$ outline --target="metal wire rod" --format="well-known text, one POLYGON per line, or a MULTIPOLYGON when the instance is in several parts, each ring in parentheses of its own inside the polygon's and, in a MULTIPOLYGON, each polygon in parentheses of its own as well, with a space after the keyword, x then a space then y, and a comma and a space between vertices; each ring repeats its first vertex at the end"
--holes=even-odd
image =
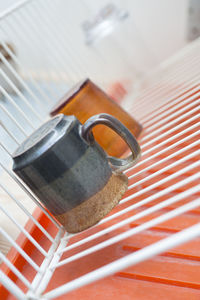
MULTIPOLYGON (((139 101, 136 105, 135 110, 139 109, 139 111, 144 104, 144 103, 146 96, 155 98, 154 97, 161 92, 163 93, 165 92, 167 86, 167 92, 169 95, 173 93, 174 95, 174 91, 170 91, 169 86, 166 84, 172 83, 177 85, 177 81, 182 84, 182 87, 185 83, 187 85, 189 80, 194 77, 194 74, 198 74, 198 73, 194 71, 198 71, 199 63, 199 57, 195 57, 191 59, 191 54, 190 56, 190 61, 185 64, 181 63, 181 70, 178 70, 178 66, 176 64, 175 70, 171 69, 171 75, 166 76, 167 74, 156 81, 156 83, 154 84, 149 85, 149 87, 144 90, 144 92, 137 96, 139 101), (191 64, 191 61, 193 61, 193 64, 191 64)), ((181 91, 180 87, 178 87, 179 92, 181 91)))
MULTIPOLYGON (((189 118, 185 121, 177 125, 161 134, 154 138, 153 138, 149 141, 143 144, 143 141, 141 146, 142 150, 143 148, 148 146, 153 143, 154 143, 158 140, 170 134, 191 122, 199 119, 199 115, 198 113, 194 116, 189 118)), ((184 119, 185 117, 190 115, 194 113, 199 111, 199 107, 196 107, 183 115, 179 118, 177 118, 177 121, 181 120, 179 119, 184 119)), ((155 133, 158 133, 163 130, 171 126, 172 125, 176 124, 176 121, 174 120, 172 121, 171 121, 167 124, 163 126, 161 126, 157 131, 156 129, 155 133)), ((148 137, 152 135, 150 134, 146 136, 148 137)), ((154 132, 151 134, 154 135, 154 132)), ((198 101, 199 102, 200 104, 200 101, 198 101)), ((172 138, 175 136, 171 137, 172 138)))
MULTIPOLYGON (((195 238, 200 236, 200 222, 182 231, 172 235, 140 250, 126 256, 114 262, 108 264, 98 269, 69 282, 44 294, 46 299, 54 299, 71 291, 79 288, 93 282, 114 274, 115 273, 134 265, 135 265, 156 255, 158 255, 166 251, 171 248, 175 247, 183 243, 185 243, 195 238)), ((194 207, 199 206, 199 202, 192 206, 194 207)), ((173 217, 176 216, 177 209, 174 213, 173 217)), ((183 213, 185 209, 182 209, 181 213, 183 213)), ((178 214, 180 214, 180 209, 179 208, 178 214)), ((189 210, 187 206, 186 211, 189 210)))
POLYGON ((200 89, 200 76, 198 76, 198 80, 196 82, 196 86, 198 83, 198 86, 193 88, 188 91, 188 88, 184 90, 183 88, 182 92, 180 96, 180 92, 174 97, 169 99, 169 97, 166 97, 167 100, 170 100, 165 103, 165 104, 160 106, 157 108, 156 108, 148 114, 146 116, 143 120, 141 117, 142 124, 147 128, 149 127, 161 117, 165 116, 169 111, 172 111, 169 109, 178 108, 184 104, 186 104, 190 101, 193 96, 192 94, 197 93, 200 89))
MULTIPOLYGON (((127 201, 131 200, 133 196, 135 197, 140 196, 146 192, 154 189, 160 185, 161 185, 164 183, 168 182, 173 179, 196 167, 199 167, 200 165, 200 161, 196 161, 198 162, 195 162, 186 167, 181 169, 182 170, 177 171, 170 175, 162 179, 157 182, 154 183, 139 191, 134 193, 134 195, 130 196, 127 197, 120 201, 120 204, 126 203, 127 201)), ((185 179, 187 183, 187 180, 190 180, 190 177, 189 177, 185 179)), ((200 150, 195 151, 198 153, 200 153, 200 150)), ((169 187, 171 188, 174 186, 172 185, 169 187)), ((165 190, 161 191, 164 192, 165 190)))
POLYGON ((17 298, 15 299, 26 300, 27 300, 26 296, 18 286, 5 274, 0 270, 0 281, 5 288, 9 291, 10 291, 11 294, 17 298))
MULTIPOLYGON (((17 145, 19 145, 19 142, 18 141, 12 133, 9 132, 11 131, 8 131, 6 127, 5 128, 4 124, 0 124, 0 125, 3 129, 8 135, 16 144, 17 145)), ((2 145, 4 144, 0 142, 0 146, 11 156, 12 155, 10 151, 8 150, 7 150, 6 146, 2 145)))
POLYGON ((3 212, 16 226, 31 242, 41 253, 42 254, 45 256, 47 256, 47 253, 39 244, 24 228, 20 223, 18 223, 14 217, 1 205, 0 206, 0 210, 3 211, 3 212))
MULTIPOLYGON (((143 156, 155 150, 161 146, 165 145, 164 144, 172 141, 178 137, 186 133, 199 127, 200 126, 200 122, 197 122, 197 123, 178 133, 169 138, 162 142, 154 146, 150 149, 142 153, 143 156)), ((183 143, 183 142, 189 138, 189 136, 185 138, 184 138, 173 144, 165 148, 150 156, 140 161, 137 165, 137 167, 138 167, 158 156, 164 153, 166 153, 170 150, 174 148, 178 145, 183 143)), ((136 168, 136 166, 133 166, 125 171, 125 173, 126 173, 136 168)), ((133 175, 134 176, 136 176, 137 173, 133 175)), ((199 133, 198 130, 197 132, 199 133)))
MULTIPOLYGON (((30 79, 32 83, 37 90, 43 98, 47 103, 51 103, 52 101, 50 97, 44 92, 39 85, 31 75, 30 73, 27 74, 28 79, 30 79)), ((14 53, 10 49, 4 41, 1 41, 1 45, 10 56, 17 65, 21 68, 22 68, 22 64, 14 53)), ((0 27, 1 30, 5 33, 5 32, 4 28, 0 27)), ((42 107, 45 107, 42 101, 39 103, 44 106, 42 107)))
MULTIPOLYGON (((140 114, 139 116, 140 122, 146 127, 151 124, 154 123, 154 119, 159 118, 160 114, 164 113, 168 110, 167 109, 175 105, 180 101, 182 101, 186 98, 192 96, 193 90, 194 92, 198 92, 200 87, 200 77, 198 72, 196 76, 194 73, 193 79, 188 81, 188 82, 187 86, 181 88, 181 91, 177 90, 173 95, 168 95, 168 93, 160 94, 156 95, 159 101, 162 97, 162 105, 155 105, 155 102, 153 101, 153 105, 151 105, 150 109, 148 105, 148 111, 143 118, 140 114)), ((132 106, 134 95, 132 95, 127 99, 126 108, 126 109, 134 115, 135 115, 135 111, 133 105, 132 106)), ((150 104, 148 103, 153 100, 152 99, 150 96, 145 98, 146 99, 146 103, 150 104)), ((139 100, 137 98, 137 96, 135 100, 139 100)), ((153 99, 155 99, 154 95, 153 99)))
MULTIPOLYGON (((140 171, 135 174, 128 176, 128 178, 129 180, 135 177, 136 176, 140 175, 145 172, 162 163, 167 161, 176 156, 194 147, 199 145, 199 140, 196 141, 186 146, 182 146, 184 147, 177 151, 176 151, 170 155, 165 157, 166 158, 161 159, 158 161, 153 163, 147 167, 140 171)), ((199 134, 197 131, 189 136, 183 141, 187 141, 192 138, 199 135, 199 134)), ((171 167, 171 163, 168 167, 170 168, 171 167)), ((149 174, 148 176, 145 178, 149 178, 149 174)), ((157 174, 157 172, 153 173, 156 174, 157 174)), ((162 168, 161 170, 163 170, 162 168)))
POLYGON ((23 257, 37 272, 40 272, 40 268, 39 267, 26 253, 10 236, 1 228, 0 227, 0 232, 10 243, 23 257))
MULTIPOLYGON (((143 101, 144 103, 140 106, 134 105, 134 111, 132 107, 131 111, 135 114, 140 116, 140 120, 143 122, 144 121, 149 117, 150 113, 154 108, 159 109, 160 105, 160 101, 158 100, 162 99, 162 103, 168 102, 168 99, 173 98, 180 97, 180 94, 183 94, 184 90, 188 90, 192 86, 188 82, 190 79, 195 77, 195 76, 199 77, 199 73, 197 68, 196 71, 193 71, 193 76, 185 81, 181 83, 181 86, 177 87, 177 82, 171 91, 168 85, 167 87, 164 83, 161 91, 157 90, 156 89, 156 93, 153 94, 149 93, 148 97, 144 97, 143 101), (141 109, 142 106, 146 105, 147 101, 151 101, 148 105, 148 111, 144 110, 141 109), (174 92, 175 87, 176 88, 176 92, 174 92), (154 101, 151 100, 153 99, 154 101)), ((139 100, 140 99, 137 99, 137 104, 139 100)))
POLYGON ((33 216, 20 202, 16 197, 9 192, 7 188, 0 183, 0 187, 4 190, 4 192, 8 194, 11 199, 20 207, 23 211, 33 222, 41 231, 51 242, 54 242, 55 239, 53 238, 52 237, 47 231, 33 216))
MULTIPOLYGON (((162 103, 168 102, 168 99, 173 98, 180 97, 181 94, 183 94, 184 90, 186 91, 191 88, 191 83, 187 83, 194 80, 192 79, 196 77, 198 78, 199 74, 198 70, 200 66, 199 65, 198 69, 196 65, 196 70, 193 70, 193 72, 192 77, 191 77, 186 80, 178 84, 176 81, 176 85, 173 81, 173 88, 171 85, 171 90, 169 86, 164 83, 161 90, 157 88, 155 93, 148 93, 148 97, 144 97, 143 101, 144 103, 140 106, 135 105, 134 110, 132 112, 137 115, 140 115, 140 119, 142 122, 147 119, 147 118, 150 114, 150 113, 154 108, 159 109, 160 107, 160 101, 158 100, 162 99, 162 103), (144 110, 140 108, 145 105, 149 100, 150 102, 148 106, 148 111, 144 110), (176 88, 176 92, 174 92, 175 87, 176 88)), ((138 100, 137 98, 137 104, 138 102, 139 98, 138 100)), ((180 80, 180 75, 179 78, 180 80)))
MULTIPOLYGON (((13 34, 15 34, 15 36, 26 48, 26 45, 29 45, 29 39, 27 39, 27 35, 29 34, 24 34, 24 29, 26 29, 26 27, 24 27, 23 31, 19 29, 12 25, 14 24, 13 20, 16 19, 16 15, 14 13, 14 18, 11 19, 13 19, 11 24, 10 25, 7 21, 6 25, 10 27, 10 32, 13 34)), ((53 87, 49 86, 48 87, 48 94, 51 95, 52 100, 55 96, 55 93, 53 97, 52 89, 51 91, 50 89, 53 87)), ((5 30, 5 27, 4 29, 5 35, 9 35, 9 34, 8 30, 5 30)), ((29 87, 25 81, 25 84, 29 89, 32 93, 32 91, 29 87)), ((36 102, 40 105, 40 103, 34 99, 32 99, 36 102)), ((15 20, 17 21, 17 24, 19 24, 19 20, 15 20)), ((24 80, 22 75, 21 74, 21 79, 24 80)), ((33 34, 32 38, 32 40, 34 36, 33 34)), ((29 74, 31 73, 29 69, 29 74)), ((1 29, 2 30, 3 30, 2 26, 1 29)), ((33 77, 32 75, 29 76, 33 77)), ((37 37, 38 36, 34 37, 37 38, 37 37)), ((26 89, 25 89, 26 91, 28 90, 26 89)), ((27 73, 27 70, 26 71, 27 73)), ((30 93, 29 94, 30 96, 30 93)))
MULTIPOLYGON (((150 175, 149 175, 142 179, 130 185, 129 184, 128 190, 132 189, 132 188, 137 186, 165 172, 170 169, 180 165, 181 163, 185 162, 190 159, 196 157, 194 156, 198 156, 200 154, 200 150, 197 150, 180 159, 157 171, 150 175)), ((193 144, 197 145, 200 145, 200 142, 198 141, 195 143, 193 144)), ((163 179, 169 181, 167 180, 170 175, 163 179)), ((161 185, 163 182, 161 179, 159 182, 161 185)), ((174 172, 173 176, 175 174, 174 172)), ((149 188, 151 186, 150 184, 149 188)), ((165 182, 167 181, 164 181, 165 182)))
MULTIPOLYGON (((89 236, 71 245, 63 250, 63 252, 65 252, 76 247, 81 245, 87 242, 97 238, 109 232, 113 231, 142 217, 142 216, 146 216, 150 214, 151 213, 151 209, 147 209, 141 213, 137 213, 137 214, 115 224, 89 236)), ((166 195, 171 191, 186 184, 187 180, 182 180, 182 181, 175 184, 169 188, 166 189, 153 195, 146 198, 118 212, 104 219, 99 222, 99 225, 103 223, 107 222, 128 212, 143 206, 153 201, 161 196, 166 195)), ((161 204, 167 206, 170 200, 174 203, 173 201, 177 199, 176 196, 164 201, 161 204)), ((189 180, 190 183, 196 179, 200 178, 200 174, 196 174, 192 176, 191 176, 189 180)), ((160 209, 160 202, 158 205, 153 206, 155 211, 160 209)), ((180 194, 184 196, 184 193, 180 194)), ((134 198, 134 195, 131 196, 134 198)))
POLYGON ((161 192, 159 192, 142 200, 141 201, 129 206, 114 214, 106 218, 101 221, 101 224, 107 222, 128 212, 135 209, 140 208, 146 204, 148 204, 157 199, 161 196, 167 195, 167 193, 172 191, 177 188, 179 188, 183 186, 187 183, 190 183, 194 181, 195 180, 200 178, 200 174, 195 174, 195 175, 190 177, 188 181, 186 180, 184 180, 176 184, 169 188, 167 188, 161 192))
MULTIPOLYGON (((23 133, 24 137, 28 137, 27 136, 26 132, 25 132, 23 127, 19 124, 9 111, 0 103, 0 106, 2 110, 14 123, 20 130, 23 133)), ((19 146, 19 142, 18 141, 12 133, 8 130, 4 124, 3 124, 4 125, 3 127, 6 132, 10 135, 13 140, 15 140, 15 141, 19 146)))
MULTIPOLYGON (((40 10, 37 5, 34 6, 35 10, 37 10, 37 14, 40 14, 41 16, 42 21, 46 24, 45 28, 48 32, 50 37, 52 33, 57 40, 57 47, 59 47, 59 53, 62 53, 61 57, 67 57, 71 58, 66 63, 66 70, 70 69, 72 71, 69 73, 75 73, 75 77, 71 77, 75 80, 77 80, 77 78, 83 77, 83 74, 85 74, 85 69, 82 67, 79 59, 80 53, 75 53, 77 52, 75 48, 71 49, 69 48, 72 48, 72 43, 69 43, 70 47, 66 47, 64 42, 63 41, 63 36, 68 38, 68 34, 66 35, 66 31, 65 24, 61 23, 61 19, 60 17, 57 21, 57 27, 60 23, 61 25, 62 26, 59 26, 59 30, 55 30, 53 26, 51 33, 48 28, 49 28, 48 24, 45 20, 45 18, 41 15, 40 10), (79 62, 78 67, 75 68, 75 63, 76 65, 78 61, 79 62), (59 31, 61 30, 62 32, 59 31), (65 55, 68 54, 67 56, 65 55)), ((46 4, 42 1, 41 4, 44 8, 45 9, 47 18, 48 18, 52 17, 49 15, 49 10, 46 10, 46 4)), ((55 8, 54 3, 50 1, 49 4, 51 6, 53 11, 55 8)), ((65 60, 63 62, 65 65, 65 60)))
MULTIPOLYGON (((49 266, 53 259, 57 249, 59 248, 61 243, 62 243, 62 237, 64 233, 64 232, 63 228, 60 228, 50 248, 49 249, 48 254, 43 261, 40 267, 40 273, 37 273, 31 285, 32 291, 34 291, 34 293, 41 294, 40 290, 43 285, 43 281, 45 281, 44 276, 45 278, 47 270, 49 270, 49 266)), ((66 236, 69 234, 65 233, 66 236)), ((48 282, 49 281, 46 281, 46 285, 48 282)), ((29 296, 29 293, 26 295, 29 296)))
MULTIPOLYGON (((136 227, 126 231, 113 237, 88 248, 88 249, 82 251, 67 258, 62 260, 58 263, 51 268, 57 268, 67 264, 68 263, 74 261, 83 257, 120 241, 124 239, 139 233, 140 232, 152 227, 173 217, 178 215, 183 212, 183 206, 182 206, 177 209, 171 211, 142 224, 136 227)), ((134 216, 128 219, 132 222, 136 219, 142 218, 148 214, 155 212, 157 208, 162 209, 173 203, 180 201, 189 196, 199 191, 200 185, 199 185, 192 188, 169 199, 143 211, 134 216)), ((192 206, 191 203, 184 205, 186 208, 185 212, 191 209, 192 206)), ((195 207, 200 205, 200 200, 198 199, 196 203, 195 207)), ((66 251, 65 248, 62 253, 66 251)), ((124 226, 126 221, 124 220, 124 226)))
MULTIPOLYGON (((32 9, 30 10, 28 6, 26 12, 23 11, 20 12, 22 16, 21 19, 18 13, 18 22, 21 23, 25 21, 29 24, 31 24, 31 27, 37 38, 37 40, 39 35, 41 39, 44 38, 41 32, 37 30, 39 29, 38 28, 35 23, 34 18, 30 18, 29 16, 33 14, 33 10, 32 9), (27 12, 28 10, 29 12, 28 14, 27 12)), ((58 55, 56 51, 52 51, 50 61, 51 61, 51 65, 53 65, 54 69, 56 72, 56 76, 62 81, 60 70, 59 66, 62 67, 63 67, 63 63, 62 59, 60 55, 58 55)), ((53 46, 56 50, 58 47, 58 46, 61 47, 61 45, 57 44, 55 40, 55 37, 56 37, 58 33, 55 35, 54 39, 53 40, 50 32, 47 26, 47 30, 45 32, 46 37, 48 37, 45 40, 46 44, 50 50, 53 46)), ((38 23, 41 19, 42 20, 42 24, 41 25, 44 31, 46 27, 45 25, 44 27, 44 16, 41 16, 41 18, 38 18, 38 23)), ((47 58, 49 56, 48 51, 44 51, 45 49, 40 48, 40 49, 47 58)), ((37 14, 38 15, 39 15, 38 11, 37 14)))
POLYGON ((27 288, 31 289, 31 285, 30 283, 22 274, 15 266, 15 265, 8 260, 5 255, 2 255, 4 254, 0 252, 0 260, 5 263, 14 274, 22 281, 27 288))
POLYGON ((29 119, 22 110, 14 101, 10 95, 0 86, 0 92, 2 92, 2 93, 12 104, 20 113, 25 119, 26 121, 32 129, 36 129, 35 128, 32 124, 29 119))
MULTIPOLYGON (((154 124, 153 124, 149 126, 145 127, 145 133, 147 133, 151 131, 155 133, 157 131, 152 131, 156 128, 161 125, 165 123, 173 117, 173 118, 177 116, 196 105, 198 105, 199 101, 196 99, 199 95, 200 97, 200 92, 198 93, 197 93, 193 96, 185 101, 180 102, 180 103, 171 109, 167 109, 169 110, 165 111, 165 114, 160 114, 159 119, 155 120, 154 119, 154 124), (178 109, 180 109, 176 112, 173 112, 178 109), (185 106, 181 108, 180 107, 184 105, 185 106), (155 123, 156 120, 158 123, 159 124, 155 123), (185 105, 186 103, 187 105, 186 107, 185 105), (172 112, 172 116, 171 114, 172 112), (192 103, 189 103, 190 102, 192 103)), ((146 139, 146 135, 143 139, 144 140, 146 139)), ((147 136, 149 137, 148 134, 147 136)))
POLYGON ((63 249, 67 244, 69 240, 68 238, 69 234, 67 233, 65 233, 63 237, 60 241, 59 245, 56 251, 55 250, 53 254, 52 252, 52 258, 48 266, 49 267, 44 268, 44 272, 43 276, 40 281, 38 285, 36 290, 35 291, 37 295, 41 295, 41 294, 46 288, 55 270, 51 269, 51 266, 58 262, 60 260, 61 254, 59 254, 59 250, 63 249))
POLYGON ((4 19, 11 14, 12 14, 16 11, 23 7, 25 7, 26 4, 31 3, 29 2, 34 0, 22 0, 20 1, 19 1, 15 4, 14 4, 7 9, 3 11, 0 15, 0 22, 3 18, 4 19))
POLYGON ((12 83, 12 82, 3 70, 0 69, 0 73, 5 80, 12 88, 16 93, 21 100, 28 106, 31 111, 37 118, 39 120, 42 122, 42 118, 41 117, 29 102, 26 98, 20 91, 16 86, 16 85, 12 83))
POLYGON ((51 221, 57 228, 61 228, 61 226, 57 223, 55 219, 52 218, 52 217, 44 208, 36 198, 27 188, 14 174, 10 171, 0 162, 0 165, 7 174, 19 185, 22 189, 36 204, 43 212, 51 221))
POLYGON ((0 58, 2 61, 6 66, 9 70, 19 82, 21 85, 22 87, 23 85, 24 90, 26 90, 36 102, 40 103, 40 99, 34 94, 27 84, 23 79, 16 71, 8 61, 3 55, 4 54, 0 53, 0 58))

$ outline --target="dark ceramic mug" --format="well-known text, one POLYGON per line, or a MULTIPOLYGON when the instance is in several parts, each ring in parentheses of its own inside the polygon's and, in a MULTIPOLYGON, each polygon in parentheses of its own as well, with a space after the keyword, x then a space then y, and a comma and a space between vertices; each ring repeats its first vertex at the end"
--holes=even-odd
POLYGON ((96 223, 118 203, 127 186, 127 181, 121 172, 137 162, 140 155, 140 148, 137 141, 127 128, 122 123, 112 116, 107 114, 101 114, 91 117, 83 126, 75 116, 67 116, 60 114, 44 124, 38 129, 20 145, 13 155, 13 170, 29 187, 52 214, 63 224, 67 231, 72 232, 80 231, 87 228, 96 223), (104 124, 116 131, 125 141, 129 146, 132 153, 128 158, 122 159, 107 156, 103 149, 95 141, 92 132, 92 128, 99 124, 104 124))

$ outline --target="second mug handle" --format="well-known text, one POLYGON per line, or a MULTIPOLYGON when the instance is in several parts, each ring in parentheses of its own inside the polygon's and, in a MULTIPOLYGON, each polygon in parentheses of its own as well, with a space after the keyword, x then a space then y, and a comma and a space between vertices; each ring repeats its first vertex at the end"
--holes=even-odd
POLYGON ((90 144, 93 143, 94 139, 92 134, 91 133, 92 128, 98 124, 102 124, 107 126, 115 131, 128 145, 132 153, 132 154, 127 157, 122 159, 110 156, 107 157, 110 164, 113 170, 120 172, 125 170, 129 168, 138 162, 139 159, 141 154, 141 150, 139 145, 137 141, 130 131, 117 119, 109 114, 102 113, 97 115, 96 115, 89 118, 81 127, 81 134, 84 139, 90 144))

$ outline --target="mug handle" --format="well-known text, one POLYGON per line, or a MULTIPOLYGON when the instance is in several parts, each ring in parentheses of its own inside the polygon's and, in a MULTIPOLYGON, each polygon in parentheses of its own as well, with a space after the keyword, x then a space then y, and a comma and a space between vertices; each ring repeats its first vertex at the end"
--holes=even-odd
POLYGON ((97 115, 96 115, 89 118, 81 127, 81 136, 90 144, 94 143, 94 138, 92 134, 91 133, 92 128, 98 124, 102 124, 107 126, 113 130, 127 143, 131 150, 132 154, 126 158, 121 159, 115 157, 107 156, 109 163, 114 171, 119 172, 123 171, 129 168, 137 163, 141 155, 141 150, 139 145, 137 141, 130 131, 117 119, 109 114, 102 113, 97 115))

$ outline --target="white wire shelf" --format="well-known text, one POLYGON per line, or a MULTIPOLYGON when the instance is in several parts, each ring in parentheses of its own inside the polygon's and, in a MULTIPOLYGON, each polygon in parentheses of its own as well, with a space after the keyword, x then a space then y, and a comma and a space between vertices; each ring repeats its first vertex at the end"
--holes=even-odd
MULTIPOLYGON (((11 154, 24 139, 47 118, 50 108, 56 100, 72 82, 87 74, 81 60, 74 65, 71 59, 69 72, 65 72, 56 65, 62 66, 61 58, 64 51, 61 45, 63 31, 59 31, 58 40, 53 39, 47 25, 44 30, 57 49, 51 58, 54 62, 49 71, 48 67, 41 72, 27 68, 13 52, 9 50, 6 43, 2 41, 2 46, 10 55, 22 72, 17 71, 3 55, 0 56, 1 64, 6 65, 13 76, 7 76, 1 68, 0 72, 2 77, 16 94, 9 93, 6 88, 1 87, 0 112, 1 121, 0 202, 1 217, 0 242, 2 249, 0 256, 2 262, 0 272, 0 281, 7 291, 0 287, 0 295, 12 295, 18 299, 66 299, 66 293, 72 299, 92 298, 97 289, 97 299, 102 299, 104 290, 119 298, 117 293, 123 292, 123 284, 131 300, 130 286, 139 300, 137 286, 148 290, 147 285, 158 283, 160 291, 159 295, 165 293, 169 297, 172 286, 174 294, 178 293, 180 297, 186 292, 188 300, 199 296, 200 282, 196 279, 200 274, 199 236, 200 232, 200 100, 200 40, 196 40, 138 84, 136 93, 129 95, 123 105, 143 124, 143 132, 140 141, 142 152, 142 159, 137 165, 126 171, 129 181, 128 190, 118 206, 96 226, 76 235, 66 233, 62 228, 15 175, 11 169, 11 154), (131 283, 121 280, 126 278, 133 279, 131 283), (20 87, 14 83, 13 77, 18 80, 20 87), (21 223, 22 219, 27 222, 25 226, 21 223)), ((27 11, 32 12, 34 19, 37 13, 42 14, 35 1, 23 1, 20 5, 0 19, 3 23, 0 30, 9 34, 13 30, 9 17, 16 18, 19 28, 13 29, 24 45, 31 46, 20 29, 22 16, 28 21, 27 11), (32 6, 26 5, 26 10, 20 9, 29 2, 32 6)), ((30 18, 30 25, 26 29, 26 35, 31 28, 36 34, 36 28, 30 18)), ((66 51, 74 52, 64 43, 66 51)), ((70 57, 79 56, 77 50, 70 57)), ((45 8, 44 2, 40 1, 43 9, 45 8)), ((55 38, 56 27, 52 30, 55 38)), ((35 34, 32 39, 37 42, 35 34)), ((48 17, 44 23, 48 25, 48 17)), ((48 44, 47 49, 53 46, 48 44)), ((65 64, 69 62, 69 57, 65 64)))

